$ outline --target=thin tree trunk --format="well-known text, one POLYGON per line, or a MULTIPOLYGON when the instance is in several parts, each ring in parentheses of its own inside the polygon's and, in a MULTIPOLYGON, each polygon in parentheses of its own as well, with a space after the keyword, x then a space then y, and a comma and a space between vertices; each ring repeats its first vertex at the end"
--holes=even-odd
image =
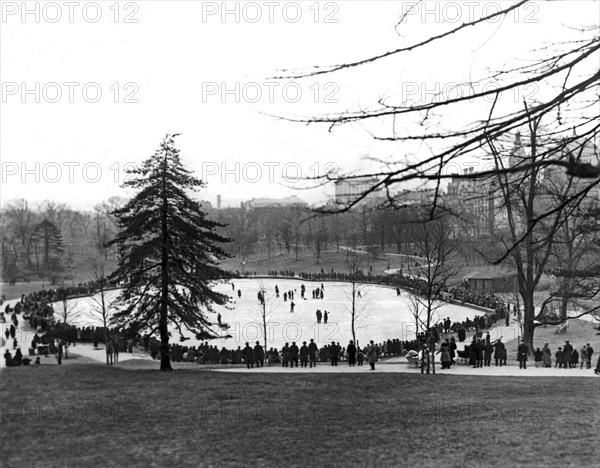
POLYGON ((161 265, 161 305, 159 321, 159 330, 161 341, 161 345, 160 349, 161 355, 161 360, 160 371, 171 371, 168 329, 168 323, 167 319, 168 313, 168 251, 167 247, 168 239, 167 213, 168 209, 168 203, 166 191, 166 181, 165 176, 167 160, 167 156, 165 152, 162 194, 162 219, 161 223, 162 237, 162 243, 161 248, 162 252, 161 265))

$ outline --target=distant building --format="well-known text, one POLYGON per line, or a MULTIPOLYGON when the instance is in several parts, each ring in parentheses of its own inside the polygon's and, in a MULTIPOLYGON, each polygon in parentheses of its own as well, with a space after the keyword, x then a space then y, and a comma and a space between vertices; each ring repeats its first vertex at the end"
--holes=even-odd
POLYGON ((221 209, 222 203, 221 195, 217 195, 217 209, 221 209))
POLYGON ((404 190, 394 195, 394 203, 401 206, 404 205, 411 205, 430 206, 434 199, 435 195, 435 189, 424 189, 422 190, 404 190))
POLYGON ((504 293, 512 291, 514 288, 514 281, 512 277, 497 273, 474 271, 463 277, 463 281, 468 285, 469 289, 479 292, 496 293, 504 293))
MULTIPOLYGON (((457 176, 451 179, 445 195, 441 197, 443 206, 458 216, 457 220, 461 229, 466 231, 473 236, 479 236, 494 233, 497 212, 496 207, 497 202, 494 192, 494 188, 489 181, 463 178, 457 176)), ((474 174, 474 167, 464 169, 463 175, 469 175, 474 174)))
POLYGON ((202 208, 207 209, 212 209, 212 205, 210 201, 204 200, 200 200, 200 205, 201 203, 202 208))
MULTIPOLYGON (((379 182, 378 177, 363 176, 365 177, 348 178, 340 179, 335 181, 335 197, 334 199, 336 204, 346 205, 353 202, 379 182)), ((383 191, 380 189, 369 193, 361 202, 373 202, 381 199, 383 195, 383 191)))
POLYGON ((308 203, 302 200, 293 194, 292 196, 284 198, 279 199, 271 198, 254 198, 245 202, 241 203, 242 208, 249 209, 247 210, 262 208, 294 207, 307 207, 308 203))

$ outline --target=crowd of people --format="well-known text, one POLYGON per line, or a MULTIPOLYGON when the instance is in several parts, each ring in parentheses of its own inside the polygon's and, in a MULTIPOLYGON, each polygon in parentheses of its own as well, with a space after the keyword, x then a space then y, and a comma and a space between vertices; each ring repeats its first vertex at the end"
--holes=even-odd
MULTIPOLYGON (((494 311, 458 322, 451 321, 449 317, 436 323, 427 333, 407 342, 396 338, 362 347, 352 341, 345 347, 335 341, 317 348, 315 341, 287 344, 280 350, 273 348, 265 350, 259 342, 235 349, 213 346, 206 342, 195 347, 171 343, 170 354, 173 362, 186 361, 208 364, 243 364, 249 367, 278 364, 284 367, 314 367, 317 363, 330 362, 333 367, 342 362, 359 366, 372 360, 366 356, 384 357, 401 356, 407 353, 417 353, 420 361, 429 355, 430 336, 435 343, 441 343, 437 351, 443 368, 450 368, 459 356, 475 367, 490 366, 493 357, 496 366, 506 365, 507 357, 506 348, 501 339, 491 342, 489 332, 484 339, 482 330, 489 329, 500 319, 509 319, 508 307, 492 295, 473 292, 461 286, 445 290, 446 299, 479 304, 494 311), (472 332, 474 340, 462 351, 458 351, 455 337, 449 334, 456 334, 459 342, 463 342, 472 332)), ((51 302, 81 295, 95 294, 99 284, 91 282, 73 287, 51 289, 23 295, 13 308, 7 305, 0 313, 0 322, 5 323, 10 316, 10 326, 5 328, 5 344, 12 340, 13 356, 8 348, 3 355, 8 366, 29 364, 30 359, 24 357, 16 336, 20 315, 29 322, 35 333, 29 348, 29 355, 42 354, 55 354, 59 362, 69 346, 78 343, 93 343, 95 348, 101 342, 118 358, 119 352, 131 352, 134 344, 143 346, 155 360, 160 358, 160 342, 154 338, 126 334, 117 330, 100 327, 79 327, 69 324, 55 322, 51 302)), ((588 343, 579 352, 567 342, 564 347, 559 347, 555 355, 555 367, 573 368, 578 366, 590 369, 593 349, 588 343)), ((527 355, 533 354, 537 366, 552 367, 552 355, 547 344, 533 353, 521 343, 518 349, 518 360, 522 368, 526 368, 527 355)), ((299 285, 300 298, 324 299, 325 285, 321 283, 309 291, 304 284, 299 285)), ((302 278, 313 280, 324 279, 346 280, 346 273, 335 273, 332 269, 332 273, 300 274, 302 278)), ((293 303, 297 289, 282 291, 275 285, 275 297, 293 303)), ((316 309, 317 323, 327 323, 328 312, 316 309)), ((420 285, 418 277, 399 278, 414 287, 420 285)), ((295 274, 287 272, 270 272, 272 276, 295 274)), ((260 291, 257 296, 259 302, 264 303, 264 292, 260 291)), ((397 295, 401 295, 400 287, 396 286, 397 295)), ((381 277, 387 280, 383 283, 390 282, 390 277, 381 277)), ((235 293, 235 284, 230 283, 235 293)), ((242 294, 238 288, 238 298, 242 294)), ((292 304, 290 312, 295 311, 292 304)))
MULTIPOLYGON (((554 355, 554 368, 577 368, 584 369, 582 368, 591 369, 594 350, 589 343, 584 344, 579 351, 571 344, 569 340, 565 340, 565 345, 558 348, 554 355)), ((549 368, 553 367, 552 352, 547 342, 542 349, 538 348, 533 352, 535 367, 542 367, 549 368)), ((600 358, 598 363, 600 367, 600 358)))

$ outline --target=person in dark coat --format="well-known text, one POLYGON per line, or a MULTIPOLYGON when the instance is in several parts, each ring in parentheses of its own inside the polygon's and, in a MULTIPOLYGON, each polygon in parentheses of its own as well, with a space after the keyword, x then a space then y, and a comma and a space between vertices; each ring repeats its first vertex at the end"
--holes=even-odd
POLYGON ((571 362, 570 360, 571 367, 577 368, 577 367, 579 360, 579 354, 577 350, 575 349, 574 349, 571 355, 571 362))
POLYGON ((348 362, 349 366, 354 366, 356 362, 356 347, 354 344, 353 340, 350 340, 349 345, 348 343, 347 350, 348 362))
POLYGON ((455 360, 457 349, 457 345, 454 337, 453 335, 450 339, 450 347, 451 361, 451 365, 453 365, 456 363, 455 360))
POLYGON ((308 346, 310 365, 311 369, 313 366, 316 367, 318 348, 313 339, 311 339, 309 344, 308 346))
POLYGON ((263 348, 257 340, 255 347, 254 348, 254 357, 257 367, 263 367, 264 363, 265 353, 263 348))
POLYGON ((494 346, 494 354, 495 364, 496 366, 500 365, 500 368, 503 364, 504 358, 505 347, 504 343, 500 340, 502 339, 500 337, 493 346, 494 346))
POLYGON ((479 338, 476 345, 476 351, 477 349, 476 357, 477 363, 476 367, 483 367, 484 353, 485 344, 481 338, 479 338))
POLYGON ((543 354, 539 347, 538 347, 534 353, 535 368, 536 367, 541 367, 542 365, 543 358, 543 354))
POLYGON ((254 350, 250 347, 248 342, 246 342, 246 345, 243 351, 243 355, 248 369, 253 368, 254 366, 254 350))
POLYGON ((308 347, 305 341, 304 341, 302 346, 301 346, 299 351, 301 368, 302 367, 307 367, 308 363, 308 359, 309 353, 308 347))
POLYGON ((364 362, 364 355, 363 351, 359 348, 357 350, 357 360, 358 366, 362 366, 364 362))
POLYGON ((291 360, 291 364, 290 367, 294 367, 294 363, 296 368, 297 366, 298 368, 298 361, 299 349, 295 342, 294 341, 290 347, 291 360))
POLYGON ((291 359, 291 353, 290 348, 288 343, 285 343, 285 345, 282 349, 282 367, 288 367, 290 359, 291 359))
POLYGON ((484 366, 490 366, 491 364, 492 352, 493 354, 494 349, 493 345, 488 341, 486 341, 484 347, 484 366))
POLYGON ((517 355, 519 363, 519 368, 526 369, 527 367, 527 363, 529 351, 529 349, 527 345, 524 340, 522 340, 520 345, 518 346, 517 355))
POLYGON ((571 360, 571 356, 573 352, 573 348, 570 344, 568 340, 566 342, 565 340, 565 345, 563 348, 563 364, 565 368, 571 368, 572 366, 571 360))
POLYGON ((4 354, 3 356, 5 360, 5 363, 6 367, 11 367, 15 365, 11 354, 9 350, 7 349, 4 354))
POLYGON ((589 343, 586 344, 587 352, 587 359, 586 361, 588 370, 589 369, 591 369, 591 364, 592 356, 594 352, 593 348, 591 347, 589 343))
POLYGON ((23 360, 23 356, 21 351, 20 348, 18 348, 15 353, 15 354, 13 358, 14 363, 16 366, 20 366, 21 365, 23 360))
POLYGON ((469 350, 469 363, 473 368, 477 367, 477 349, 476 342, 473 342, 468 346, 469 350))
POLYGON ((337 346, 335 342, 332 342, 330 346, 330 355, 331 365, 333 366, 337 366, 338 361, 338 357, 340 349, 339 346, 337 346))
POLYGON ((323 320, 324 324, 327 324, 328 322, 328 313, 326 310, 323 315, 323 320))
POLYGON ((559 347, 556 353, 555 354, 556 364, 555 362, 555 367, 562 368, 563 364, 563 354, 562 347, 559 347))

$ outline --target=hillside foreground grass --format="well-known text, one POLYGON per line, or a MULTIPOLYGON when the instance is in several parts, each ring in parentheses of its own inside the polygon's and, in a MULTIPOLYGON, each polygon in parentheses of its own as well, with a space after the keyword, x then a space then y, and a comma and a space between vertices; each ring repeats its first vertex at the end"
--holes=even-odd
POLYGON ((155 466, 442 466, 566 466, 595 467, 600 456, 600 379, 563 378, 498 377, 396 374, 250 374, 213 372, 200 369, 182 369, 169 373, 123 367, 108 368, 100 365, 81 364, 57 366, 32 366, 2 370, 0 382, 1 413, 0 436, 3 467, 37 467, 155 466))

